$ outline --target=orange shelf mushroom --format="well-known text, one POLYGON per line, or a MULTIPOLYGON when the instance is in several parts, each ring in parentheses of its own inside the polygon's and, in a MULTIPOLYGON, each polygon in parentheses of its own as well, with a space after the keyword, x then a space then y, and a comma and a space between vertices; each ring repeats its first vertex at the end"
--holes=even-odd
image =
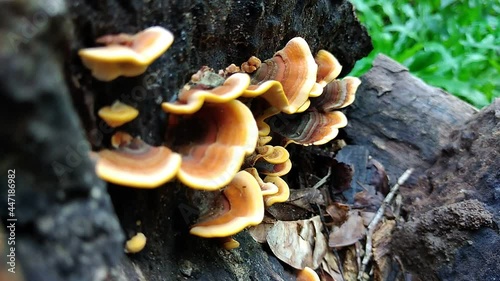
POLYGON ((199 111, 191 115, 183 116, 170 115, 171 122, 177 123, 167 134, 167 140, 178 138, 189 127, 188 136, 183 137, 176 143, 172 144, 173 149, 182 155, 182 163, 177 176, 184 184, 194 189, 211 190, 216 190, 228 184, 240 168, 246 155, 254 152, 258 137, 257 125, 250 110, 241 101, 233 100, 228 102, 219 104, 205 104, 199 111), (183 138, 188 138, 185 142, 183 138))
POLYGON ((191 114, 199 110, 204 103, 224 103, 238 98, 249 85, 250 83, 250 77, 244 73, 237 73, 232 75, 225 80, 220 76, 212 72, 202 72, 202 76, 195 86, 189 86, 181 91, 176 102, 171 103, 167 102, 162 103, 162 107, 165 112, 176 114, 191 114), (208 90, 205 89, 209 83, 208 81, 203 81, 203 78, 208 77, 213 77, 215 76, 218 78, 208 78, 211 79, 222 79, 223 84, 208 90))
POLYGON ((295 143, 306 146, 311 145, 321 145, 335 138, 338 134, 338 129, 347 126, 347 118, 341 111, 326 112, 308 111, 303 113, 296 119, 289 119, 287 123, 283 126, 271 126, 274 131, 283 136, 289 141, 286 143, 295 143))
POLYGON ((325 50, 320 50, 315 57, 315 61, 318 66, 317 79, 317 83, 323 88, 329 83, 333 81, 341 73, 342 67, 336 58, 329 52, 325 50))
POLYGON ((269 207, 276 203, 280 203, 285 202, 287 201, 290 195, 290 192, 288 184, 281 177, 277 176, 266 176, 263 181, 267 183, 271 183, 277 186, 278 188, 278 192, 274 194, 266 195, 264 196, 264 200, 266 207, 269 207))
POLYGON ((249 226, 257 225, 263 220, 264 214, 264 206, 261 189, 255 178, 246 171, 239 171, 229 184, 223 191, 223 193, 229 203, 229 210, 219 216, 196 224, 191 228, 190 233, 197 236, 209 238, 218 237, 227 237, 237 233, 249 226))
POLYGON ((351 104, 355 99, 355 94, 358 88, 361 83, 360 79, 356 77, 346 77, 341 80, 335 80, 327 84, 323 90, 323 94, 318 97, 311 100, 314 108, 321 111, 325 112, 343 108, 351 104))
POLYGON ((148 66, 171 46, 174 38, 172 33, 164 28, 159 26, 155 26, 146 29, 134 35, 126 34, 105 35, 96 40, 97 43, 105 44, 106 46, 81 49, 78 53, 81 58, 84 65, 92 71, 92 75, 97 79, 103 81, 110 81, 120 76, 126 76, 128 77, 137 76, 145 72, 148 66))
POLYGON ((318 275, 312 268, 306 267, 303 269, 298 271, 296 281, 320 281, 320 279, 318 275))
POLYGON ((269 182, 264 182, 261 177, 260 177, 256 168, 246 168, 245 171, 249 173, 256 179, 258 183, 261 188, 262 194, 264 196, 271 195, 275 194, 279 192, 279 188, 274 184, 269 182))
MULTIPOLYGON (((288 42, 283 49, 275 53, 274 57, 263 62, 253 75, 251 84, 265 84, 268 80, 277 80, 282 86, 282 90, 287 98, 287 106, 276 107, 280 110, 288 114, 294 114, 306 102, 312 91, 314 96, 321 94, 320 87, 316 86, 317 72, 318 67, 307 43, 302 37, 295 37, 288 42)), ((266 87, 265 91, 279 87, 273 82, 267 82, 267 84, 274 84, 266 87)), ((265 98, 272 104, 274 103, 265 98)), ((279 92, 276 88, 274 91, 279 92)), ((257 91, 257 89, 250 89, 257 91)))
POLYGON ((129 122, 135 119, 139 115, 139 111, 133 107, 123 103, 119 101, 115 101, 111 106, 106 106, 102 108, 98 112, 98 116, 104 120, 110 127, 117 127, 129 122))
POLYGON ((174 178, 181 165, 181 156, 173 152, 167 147, 155 147, 149 145, 138 138, 134 138, 130 142, 120 144, 117 149, 110 150, 106 149, 97 153, 96 173, 100 178, 109 182, 126 186, 142 188, 155 188, 165 183, 174 178))

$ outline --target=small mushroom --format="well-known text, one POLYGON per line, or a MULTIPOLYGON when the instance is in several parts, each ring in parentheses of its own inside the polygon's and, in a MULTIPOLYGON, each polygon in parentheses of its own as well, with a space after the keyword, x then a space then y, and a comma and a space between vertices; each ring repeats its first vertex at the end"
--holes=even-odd
POLYGON ((261 63, 261 60, 258 58, 254 56, 251 56, 248 60, 241 65, 241 70, 247 73, 252 73, 257 70, 256 69, 260 67, 261 63))
POLYGON ((275 194, 279 192, 279 188, 274 184, 270 182, 264 182, 261 177, 260 177, 256 168, 248 168, 244 170, 251 174, 257 181, 261 188, 262 194, 264 196, 275 194))
POLYGON ((356 77, 346 77, 341 80, 335 80, 329 83, 324 87, 322 95, 321 95, 316 98, 311 99, 312 104, 315 109, 326 112, 331 111, 337 109, 343 108, 351 104, 354 100, 357 89, 361 83, 360 79, 356 77))
POLYGON ((292 167, 292 163, 291 163, 290 159, 289 159, 285 161, 285 162, 277 164, 272 164, 266 161, 257 161, 255 164, 255 168, 261 173, 265 175, 274 176, 283 176, 289 173, 292 167))
POLYGON ((342 67, 336 58, 329 52, 325 50, 320 50, 315 57, 315 61, 318 65, 317 78, 317 83, 323 88, 329 83, 338 77, 342 69, 342 67))
POLYGON ((125 252, 128 253, 137 253, 143 250, 145 246, 147 241, 146 237, 142 232, 138 232, 138 233, 128 240, 125 245, 125 252))
POLYGON ((111 138, 111 144, 113 148, 120 148, 118 147, 131 143, 134 138, 129 134, 122 131, 117 131, 111 138))
POLYGON ((288 102, 288 106, 279 109, 286 113, 291 114, 296 112, 306 101, 309 97, 311 91, 318 92, 319 88, 315 86, 317 77, 317 65, 314 60, 307 42, 301 37, 295 37, 289 41, 283 49, 275 53, 274 57, 263 62, 253 75, 251 84, 260 84, 270 80, 275 80, 281 83, 282 87, 288 102))
MULTIPOLYGON (((135 138, 127 143, 119 144, 117 149, 105 149, 97 153, 96 173, 100 178, 109 182, 126 186, 142 188, 155 188, 165 183, 174 178, 181 165, 181 156, 173 152, 168 148, 163 146, 157 147, 151 146, 144 142, 139 138, 135 138)), ((131 138, 122 138, 128 140, 131 138)))
POLYGON ((318 275, 313 269, 309 267, 305 267, 304 269, 298 271, 296 281, 320 281, 320 279, 318 275))
POLYGON ((95 42, 105 44, 106 46, 82 49, 78 53, 81 58, 84 65, 92 71, 92 74, 96 79, 104 81, 110 81, 120 76, 126 76, 128 77, 137 76, 145 72, 148 66, 168 49, 173 41, 173 36, 171 32, 162 27, 157 26, 146 29, 134 35, 125 34, 107 35, 98 38, 95 42))
POLYGON ((133 107, 123 103, 119 101, 115 101, 111 106, 106 106, 100 109, 98 112, 99 117, 103 119, 110 127, 118 127, 135 119, 139 115, 139 111, 133 107))
POLYGON ((262 197, 262 193, 259 185, 254 177, 246 171, 239 171, 229 184, 223 191, 224 196, 226 197, 229 203, 229 210, 223 214, 196 224, 191 228, 190 233, 197 236, 209 238, 218 237, 227 237, 235 234, 247 227, 259 224, 263 220, 264 214, 264 205, 262 197))
POLYGON ((266 146, 257 147, 256 150, 259 154, 261 154, 263 159, 268 162, 272 164, 278 164, 283 163, 290 158, 290 156, 289 152, 285 148, 281 146, 277 146, 265 145, 266 146))
POLYGON ((321 145, 331 140, 337 136, 339 128, 344 128, 347 124, 347 118, 341 111, 326 112, 308 111, 294 117, 286 120, 288 122, 276 122, 270 121, 272 130, 283 136, 291 142, 307 146, 308 145, 321 145))
POLYGON ((240 245, 240 243, 232 237, 230 235, 229 237, 225 237, 221 238, 221 241, 224 249, 229 250, 231 250, 239 247, 240 245))
POLYGON ((266 176, 263 181, 267 183, 271 183, 277 186, 278 188, 278 192, 274 194, 264 196, 264 200, 266 207, 269 207, 276 203, 286 202, 290 196, 290 192, 288 184, 281 177, 277 176, 266 176))
MULTIPOLYGON (((206 84, 199 82, 194 86, 188 86, 187 89, 183 89, 179 95, 177 101, 173 102, 166 102, 162 103, 162 107, 165 112, 176 114, 191 114, 199 110, 205 102, 210 103, 224 103, 239 97, 248 86, 250 82, 250 77, 244 73, 235 73, 227 78, 222 85, 210 89, 206 89, 206 84)), ((213 73, 209 74, 203 72, 203 75, 218 75, 213 73)))

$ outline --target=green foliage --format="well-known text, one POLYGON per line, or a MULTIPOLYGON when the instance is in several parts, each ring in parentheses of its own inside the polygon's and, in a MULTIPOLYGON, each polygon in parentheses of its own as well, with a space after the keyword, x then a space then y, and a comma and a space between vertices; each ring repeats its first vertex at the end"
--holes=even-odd
POLYGON ((496 97, 500 97, 500 2, 496 0, 422 0, 418 1, 398 0, 351 0, 361 21, 367 28, 373 40, 374 50, 368 57, 358 62, 350 75, 360 76, 369 69, 376 54, 383 53, 393 58, 408 67, 412 73, 432 85, 440 87, 480 108, 490 103, 496 97))

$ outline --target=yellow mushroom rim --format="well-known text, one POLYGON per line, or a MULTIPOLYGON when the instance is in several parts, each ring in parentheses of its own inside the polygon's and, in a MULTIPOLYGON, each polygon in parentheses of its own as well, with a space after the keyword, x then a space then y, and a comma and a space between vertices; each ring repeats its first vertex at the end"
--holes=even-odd
POLYGON ((107 44, 106 46, 81 49, 78 53, 81 58, 84 65, 92 71, 92 74, 96 79, 104 81, 110 81, 120 76, 132 77, 144 73, 149 65, 166 51, 171 45, 173 41, 173 34, 169 31, 162 27, 155 26, 146 29, 134 35, 122 34, 110 35, 106 35, 97 39, 97 43, 103 43, 107 44))
POLYGON ((179 170, 181 163, 181 156, 173 152, 168 148, 163 146, 157 147, 151 146, 144 142, 138 138, 134 138, 131 142, 120 146, 116 149, 106 149, 96 153, 97 157, 96 170, 97 175, 102 179, 112 183, 131 187, 144 188, 155 188, 173 179, 179 170))
POLYGON ((356 77, 346 77, 341 80, 335 80, 329 83, 324 87, 322 95, 318 97, 311 100, 313 107, 320 111, 326 112, 331 111, 337 109, 343 108, 351 104, 355 99, 355 94, 358 88, 361 83, 360 79, 356 77))
POLYGON ((278 176, 266 176, 263 181, 267 183, 271 183, 277 186, 278 188, 278 192, 274 194, 264 196, 264 200, 266 207, 269 207, 276 203, 280 203, 285 202, 287 201, 290 195, 290 192, 288 184, 280 177, 278 176))
POLYGON ((244 73, 236 73, 227 78, 222 85, 209 90, 191 89, 181 91, 177 101, 172 103, 168 102, 162 103, 162 107, 165 112, 176 114, 191 114, 197 111, 202 107, 204 103, 225 103, 238 98, 249 85, 250 83, 250 77, 244 73))
POLYGON ((270 182, 264 182, 261 177, 260 177, 256 168, 249 168, 245 169, 245 171, 251 174, 257 181, 260 187, 261 187, 261 191, 263 196, 275 194, 279 192, 279 187, 274 184, 270 182))
POLYGON ((322 88, 339 76, 342 69, 342 67, 336 58, 329 52, 325 50, 319 50, 315 57, 315 61, 318 65, 317 78, 317 82, 322 88))
POLYGON ((227 237, 235 234, 241 231, 246 227, 256 225, 262 222, 264 215, 264 204, 261 189, 257 181, 252 175, 245 171, 240 171, 222 192, 229 202, 230 208, 226 213, 212 219, 195 224, 191 229, 190 233, 197 236, 209 238, 218 237, 227 237))
POLYGON ((125 245, 125 252, 128 253, 137 253, 143 250, 145 246, 147 241, 146 237, 143 233, 139 232, 138 233, 127 241, 125 245))
POLYGON ((111 106, 106 106, 102 108, 98 111, 98 116, 102 119, 111 127, 117 127, 129 122, 135 119, 139 115, 139 111, 133 107, 123 103, 119 101, 115 101, 111 106))

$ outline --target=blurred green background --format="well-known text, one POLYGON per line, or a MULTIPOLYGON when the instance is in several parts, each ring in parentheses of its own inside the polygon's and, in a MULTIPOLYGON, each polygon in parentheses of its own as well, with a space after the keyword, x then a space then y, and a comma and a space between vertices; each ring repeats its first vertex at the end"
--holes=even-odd
POLYGON ((370 55, 358 62, 350 75, 359 76, 365 73, 369 69, 376 54, 383 53, 391 57, 409 68, 412 73, 431 85, 442 88, 479 108, 486 106, 496 97, 500 97, 500 31, 498 27, 500 20, 500 0, 466 0, 462 1, 436 0, 405 1, 401 0, 350 0, 356 8, 359 19, 366 26, 373 41, 374 49, 370 55))

